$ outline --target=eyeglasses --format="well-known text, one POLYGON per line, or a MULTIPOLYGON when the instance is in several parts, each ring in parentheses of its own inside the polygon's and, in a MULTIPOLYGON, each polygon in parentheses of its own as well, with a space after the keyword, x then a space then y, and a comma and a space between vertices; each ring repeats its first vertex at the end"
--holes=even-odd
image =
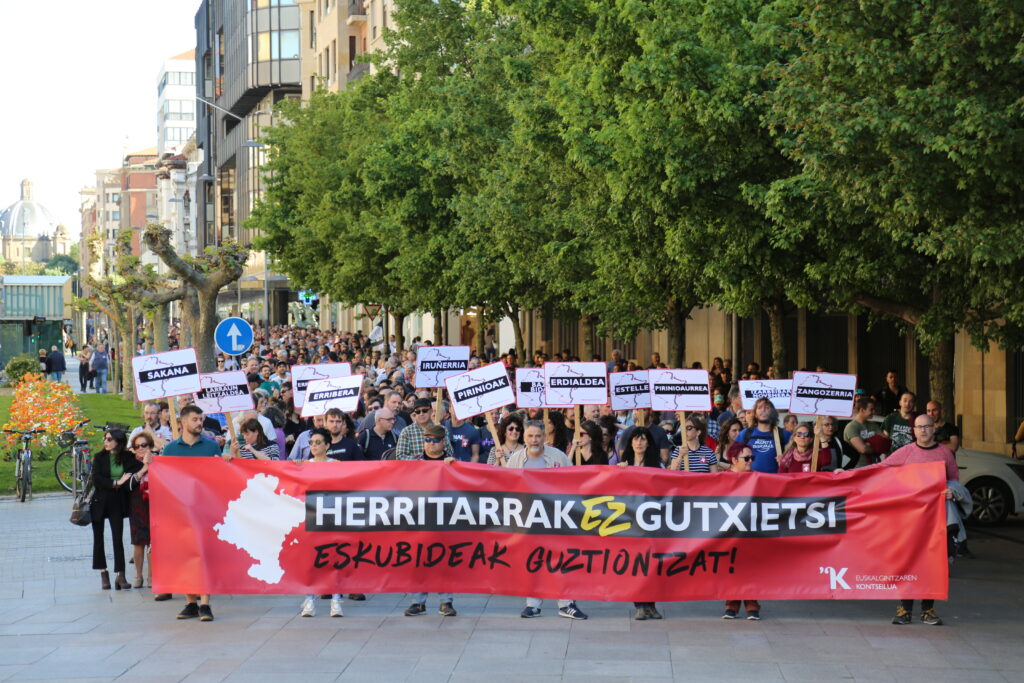
POLYGON ((326 445, 327 442, 321 439, 317 439, 317 440, 310 439, 308 443, 310 444, 308 445, 326 445))
POLYGON ((444 440, 440 438, 430 437, 424 437, 424 442, 427 443, 440 443, 444 440))
POLYGON ((381 421, 389 421, 393 422, 397 419, 394 417, 378 417, 377 419, 381 421))
POLYGON ((141 443, 137 443, 132 447, 135 449, 139 449, 143 448, 152 450, 151 449, 153 448, 152 444, 147 443, 143 442, 139 442, 141 443))
POLYGON ((415 415, 429 413, 431 409, 427 408, 423 408, 415 410, 411 413, 415 415))
POLYGON ((690 425, 687 425, 685 428, 686 431, 696 431, 696 428, 690 425))
POLYGON ((935 428, 933 424, 926 424, 924 425, 915 425, 914 428, 920 430, 933 429, 935 428))
POLYGON ((793 437, 800 438, 810 438, 811 434, 807 433, 797 433, 793 435, 795 436, 793 437))
POLYGON ((739 456, 739 458, 738 459, 743 461, 748 462, 753 460, 753 456, 739 456))
POLYGON ((519 432, 520 430, 517 426, 511 425, 507 427, 506 428, 506 432, 514 431, 515 432, 519 432))

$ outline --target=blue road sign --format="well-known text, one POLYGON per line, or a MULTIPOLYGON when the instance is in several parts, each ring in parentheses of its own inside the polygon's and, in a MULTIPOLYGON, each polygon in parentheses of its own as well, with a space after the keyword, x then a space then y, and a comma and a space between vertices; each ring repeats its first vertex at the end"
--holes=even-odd
POLYGON ((220 352, 231 355, 239 355, 245 353, 253 345, 254 335, 251 325, 243 319, 238 317, 230 317, 220 321, 215 330, 215 344, 220 352))

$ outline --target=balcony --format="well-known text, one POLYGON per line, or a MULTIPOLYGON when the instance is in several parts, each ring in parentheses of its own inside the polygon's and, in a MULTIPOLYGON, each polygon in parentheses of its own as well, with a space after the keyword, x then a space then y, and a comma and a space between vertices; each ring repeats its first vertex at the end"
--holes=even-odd
POLYGON ((367 16, 364 3, 360 0, 354 0, 349 2, 348 11, 348 15, 346 21, 347 25, 365 24, 367 20, 367 16))

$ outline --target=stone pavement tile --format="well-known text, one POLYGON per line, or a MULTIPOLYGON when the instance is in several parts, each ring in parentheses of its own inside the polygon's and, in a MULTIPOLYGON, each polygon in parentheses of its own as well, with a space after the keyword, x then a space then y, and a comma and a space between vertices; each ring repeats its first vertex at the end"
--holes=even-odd
POLYGON ((773 649, 766 645, 754 645, 738 647, 733 644, 726 644, 700 645, 672 645, 669 650, 671 659, 675 662, 689 662, 731 660, 743 662, 758 662, 767 663, 775 661, 773 649))
POLYGON ((362 652, 367 655, 384 655, 396 652, 396 642, 404 656, 413 656, 417 657, 438 654, 445 654, 457 656, 461 654, 470 634, 461 632, 441 634, 436 632, 426 633, 407 634, 401 640, 397 640, 390 634, 378 633, 372 636, 363 646, 362 652))
POLYGON ((39 662, 25 668, 10 677, 10 680, 51 680, 61 678, 116 678, 124 673, 135 664, 135 660, 122 660, 109 659, 101 661, 70 661, 66 660, 39 662))
POLYGON ((142 658, 126 671, 125 675, 138 676, 176 676, 179 680, 197 669, 203 660, 177 653, 174 657, 153 655, 142 658))
POLYGON ((795 662, 779 662, 778 665, 786 681, 849 681, 852 675, 844 664, 808 662, 793 661, 795 662))
POLYGON ((895 680, 889 668, 883 665, 875 664, 870 664, 863 662, 857 663, 845 663, 846 668, 857 682, 872 683, 891 683, 895 680))
POLYGON ((0 681, 6 680, 29 665, 23 664, 8 663, 0 665, 0 681))
POLYGON ((362 642, 346 641, 336 641, 332 640, 320 648, 316 656, 330 658, 339 660, 343 659, 350 660, 358 655, 362 652, 363 646, 362 642))
POLYGON ((308 642, 300 640, 275 641, 273 639, 264 643, 251 655, 250 659, 287 658, 300 657, 315 657, 324 649, 325 643, 321 642, 308 642))
POLYGON ((134 675, 130 672, 115 679, 118 683, 177 683, 182 680, 182 676, 176 675, 134 675))
POLYGON ((461 660, 498 659, 504 660, 509 659, 525 659, 529 651, 532 639, 510 639, 506 642, 477 644, 481 642, 470 638, 463 649, 461 660))
POLYGON ((329 673, 340 674, 350 663, 350 658, 331 658, 320 656, 280 656, 268 659, 256 658, 248 659, 236 668, 233 674, 282 674, 329 673))
POLYGON ((338 679, 340 681, 372 681, 376 683, 405 680, 418 662, 418 659, 408 659, 396 656, 389 656, 374 655, 370 656, 360 655, 350 661, 347 667, 344 667, 338 679))
POLYGON ((488 672, 472 673, 469 674, 460 673, 457 669, 449 679, 449 683, 479 683, 485 674, 487 683, 561 683, 563 676, 554 674, 540 675, 502 673, 493 674, 488 672))
POLYGON ((316 683, 320 682, 327 683, 338 680, 338 672, 312 673, 264 673, 242 672, 237 671, 225 677, 224 681, 243 683, 316 683))
POLYGON ((439 655, 421 656, 409 674, 408 680, 419 682, 429 680, 445 681, 449 678, 459 659, 457 656, 439 655))
MULTIPOLYGON (((90 662, 106 660, 122 649, 124 642, 109 642, 102 644, 80 645, 64 645, 53 649, 43 661, 55 661, 90 662)), ((138 660, 137 656, 133 662, 138 660)))
POLYGON ((868 636, 864 638, 872 648, 882 650, 911 651, 929 653, 939 652, 928 638, 921 636, 912 636, 907 634, 908 629, 895 625, 893 629, 904 629, 890 634, 868 636))
POLYGON ((709 659, 702 661, 675 662, 673 666, 674 675, 677 680, 756 681, 783 680, 781 671, 775 663, 749 662, 742 662, 728 659, 720 660, 709 659))
POLYGON ((487 675, 489 679, 491 674, 502 676, 558 676, 562 674, 563 665, 562 661, 540 660, 529 660, 522 657, 507 658, 506 653, 501 652, 482 657, 468 657, 464 654, 457 664, 453 674, 482 676, 487 675))
MULTIPOLYGON (((532 634, 526 658, 533 659, 556 659, 561 660, 565 658, 570 638, 569 634, 547 632, 549 633, 532 634)), ((593 641, 585 640, 580 642, 588 643, 593 641)), ((586 634, 592 636, 596 634, 586 634)))
POLYGON ((336 631, 328 642, 328 644, 333 643, 350 643, 362 645, 376 632, 372 628, 364 631, 356 630, 340 630, 336 631))
POLYGON ((657 677, 640 675, 634 676, 612 676, 594 675, 574 676, 565 676, 561 679, 563 683, 587 683, 591 682, 602 683, 669 683, 675 680, 684 680, 670 677, 657 677))
MULTIPOLYGON (((574 644, 601 643, 614 642, 618 644, 637 645, 667 645, 670 641, 670 633, 662 630, 654 630, 646 632, 634 631, 610 634, 605 631, 596 630, 589 630, 584 627, 590 624, 578 624, 584 628, 573 629, 569 635, 570 642, 574 644)), ((677 633, 673 632, 671 637, 678 637, 677 633)))
POLYGON ((657 661, 638 658, 634 659, 565 659, 564 674, 568 676, 638 676, 669 677, 673 676, 673 664, 666 659, 657 661))
POLYGON ((988 670, 1001 668, 1001 661, 997 658, 984 657, 978 654, 970 654, 954 653, 943 650, 940 654, 948 664, 950 668, 959 669, 983 669, 988 670))
POLYGON ((622 644, 612 639, 604 643, 582 643, 570 642, 565 657, 567 661, 572 660, 620 660, 624 661, 637 660, 662 660, 666 661, 670 659, 670 649, 663 645, 622 644))
POLYGON ((7 665, 29 664, 41 660, 55 650, 57 646, 44 646, 40 647, 22 646, 7 647, 0 639, 0 663, 7 665))
POLYGON ((954 669, 938 669, 924 670, 913 667, 898 667, 891 666, 890 670, 897 683, 956 683, 968 680, 972 683, 1002 683, 1006 680, 1001 673, 994 671, 954 669))

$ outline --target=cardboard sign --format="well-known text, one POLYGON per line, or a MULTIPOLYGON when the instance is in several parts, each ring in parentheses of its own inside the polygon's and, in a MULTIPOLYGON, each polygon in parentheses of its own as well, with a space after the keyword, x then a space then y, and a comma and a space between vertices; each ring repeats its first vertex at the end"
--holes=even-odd
POLYGON ((604 362, 549 362, 544 364, 545 380, 545 402, 550 405, 605 405, 608 401, 608 388, 607 367, 604 362))
POLYGON ((609 378, 611 401, 611 409, 615 411, 651 408, 651 397, 649 383, 649 370, 638 370, 625 372, 614 372, 609 374, 609 378))
POLYGON ((515 395, 504 364, 499 361, 446 379, 445 383, 455 416, 461 421, 479 414, 487 412, 515 402, 515 395))
POLYGON ((470 354, 470 346, 422 346, 417 349, 414 382, 415 388, 437 388, 445 386, 444 380, 460 373, 467 371, 470 354))
POLYGON ((201 390, 196 352, 194 348, 178 350, 132 357, 131 361, 133 371, 136 396, 140 402, 151 401, 167 397, 194 393, 201 390))
POLYGON ((301 413, 302 417, 309 417, 322 415, 332 408, 336 408, 345 412, 353 412, 357 409, 364 377, 363 373, 349 376, 310 380, 306 388, 306 398, 301 413))
POLYGON ((711 401, 708 372, 703 369, 650 369, 649 377, 652 410, 663 411, 709 412, 711 408, 711 401))
POLYGON ((789 410, 790 400, 793 384, 792 380, 740 380, 739 387, 743 410, 752 410, 758 399, 763 398, 769 398, 776 410, 783 411, 789 410))
POLYGON ((841 417, 852 417, 857 380, 856 375, 815 372, 793 372, 792 391, 789 408, 789 412, 804 415, 815 415, 841 417))
POLYGON ((202 389, 195 394, 195 404, 207 414, 235 412, 251 410, 255 408, 252 396, 249 391, 245 371, 229 371, 217 373, 201 373, 199 377, 202 389))
POLYGON ((549 405, 544 402, 544 372, 542 368, 517 368, 515 372, 516 389, 516 405, 520 408, 550 408, 559 409, 574 407, 570 404, 562 405, 549 405))
POLYGON ((292 374, 293 390, 295 406, 300 408, 304 406, 306 390, 310 381, 324 379, 340 377, 346 377, 351 375, 351 363, 331 363, 311 365, 296 365, 292 367, 292 374))

